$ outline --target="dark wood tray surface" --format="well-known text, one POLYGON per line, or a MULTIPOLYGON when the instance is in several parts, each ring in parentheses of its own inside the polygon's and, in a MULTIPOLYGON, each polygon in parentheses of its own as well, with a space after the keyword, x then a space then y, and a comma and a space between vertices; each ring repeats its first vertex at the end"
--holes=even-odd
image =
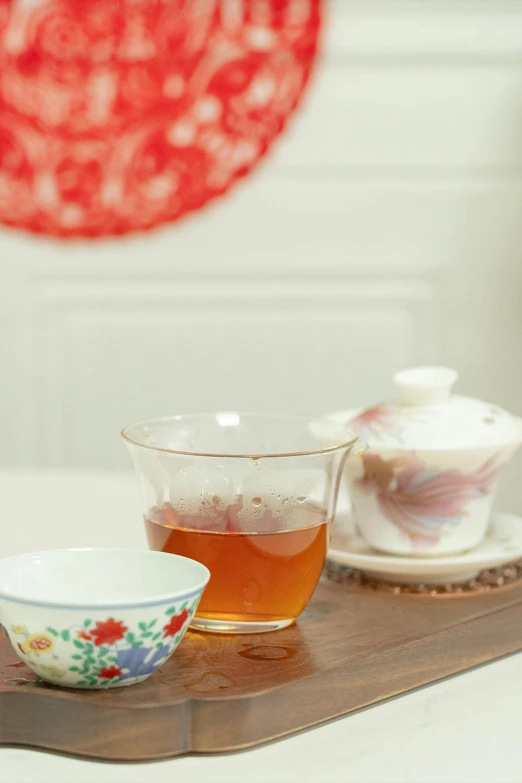
POLYGON ((348 713, 522 648, 522 583, 503 589, 460 597, 393 595, 353 585, 336 584, 322 579, 308 609, 295 626, 270 634, 230 636, 189 632, 177 651, 158 673, 139 685, 103 691, 70 690, 42 683, 17 658, 5 636, 0 639, 0 743, 31 746, 102 759, 132 761, 161 758, 188 752, 220 752, 255 746, 348 713))

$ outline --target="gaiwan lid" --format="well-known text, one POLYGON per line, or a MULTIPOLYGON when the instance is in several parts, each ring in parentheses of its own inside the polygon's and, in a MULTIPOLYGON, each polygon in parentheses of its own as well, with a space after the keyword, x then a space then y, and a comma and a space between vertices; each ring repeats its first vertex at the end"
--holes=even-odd
POLYGON ((353 432, 363 438, 371 449, 442 450, 486 448, 500 447, 519 440, 521 429, 520 420, 501 408, 478 399, 451 394, 458 376, 456 371, 443 367, 420 367, 395 373, 394 382, 400 393, 397 401, 380 404, 363 411, 349 421, 347 425, 353 432))

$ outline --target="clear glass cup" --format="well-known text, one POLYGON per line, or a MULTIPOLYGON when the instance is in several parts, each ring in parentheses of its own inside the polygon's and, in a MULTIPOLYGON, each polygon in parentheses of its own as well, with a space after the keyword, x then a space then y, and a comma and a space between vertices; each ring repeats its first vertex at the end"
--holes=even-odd
POLYGON ((364 450, 362 442, 342 425, 331 420, 294 415, 227 412, 181 415, 140 422, 126 427, 122 433, 141 481, 143 511, 150 548, 189 557, 206 565, 212 573, 192 625, 201 630, 244 633, 276 630, 292 624, 309 602, 321 574, 327 551, 330 524, 334 514, 344 462, 352 449, 364 450))

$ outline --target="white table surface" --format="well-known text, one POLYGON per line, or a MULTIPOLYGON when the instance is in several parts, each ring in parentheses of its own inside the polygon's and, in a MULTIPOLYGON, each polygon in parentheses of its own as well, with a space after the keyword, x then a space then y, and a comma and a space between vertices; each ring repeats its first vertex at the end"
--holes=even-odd
MULTIPOLYGON (((79 783, 85 781, 139 783, 174 781, 181 783, 258 783, 349 783, 522 783, 521 737, 522 733, 522 655, 515 655, 279 742, 240 753, 215 756, 187 756, 159 762, 135 764, 107 764, 80 760, 27 749, 0 748, 0 783, 79 783)), ((145 542, 141 521, 137 481, 130 473, 0 472, 1 533, 0 556, 41 548, 98 545, 141 547, 145 542)))

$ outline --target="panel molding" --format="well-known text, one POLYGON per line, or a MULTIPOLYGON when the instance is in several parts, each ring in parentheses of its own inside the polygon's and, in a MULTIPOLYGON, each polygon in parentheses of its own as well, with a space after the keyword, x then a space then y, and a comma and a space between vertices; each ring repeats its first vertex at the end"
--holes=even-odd
MULTIPOLYGON (((436 354, 435 344, 436 330, 434 322, 436 291, 431 282, 415 278, 387 279, 348 277, 331 280, 312 278, 297 281, 292 279, 243 281, 204 280, 180 280, 173 277, 158 279, 142 275, 125 281, 105 278, 89 279, 42 277, 37 288, 32 327, 32 377, 27 380, 32 391, 31 418, 32 455, 41 466, 60 466, 72 463, 68 439, 76 429, 75 422, 83 417, 80 389, 75 388, 68 363, 79 347, 74 341, 78 329, 88 334, 89 329, 106 331, 107 339, 126 326, 156 330, 159 336, 165 329, 174 335, 192 322, 214 329, 214 334, 221 328, 228 334, 236 320, 248 318, 284 328, 297 315, 324 328, 354 321, 363 330, 367 324, 395 325, 406 334, 408 361, 430 361, 436 354)), ((105 359, 101 356, 99 366, 92 366, 93 386, 105 359)), ((136 360, 146 369, 144 355, 137 355, 136 360)))
POLYGON ((522 4, 517 0, 423 0, 330 0, 323 49, 329 59, 347 62, 367 61, 396 62, 404 61, 406 65, 436 65, 442 62, 464 67, 472 63, 522 63, 522 4))

